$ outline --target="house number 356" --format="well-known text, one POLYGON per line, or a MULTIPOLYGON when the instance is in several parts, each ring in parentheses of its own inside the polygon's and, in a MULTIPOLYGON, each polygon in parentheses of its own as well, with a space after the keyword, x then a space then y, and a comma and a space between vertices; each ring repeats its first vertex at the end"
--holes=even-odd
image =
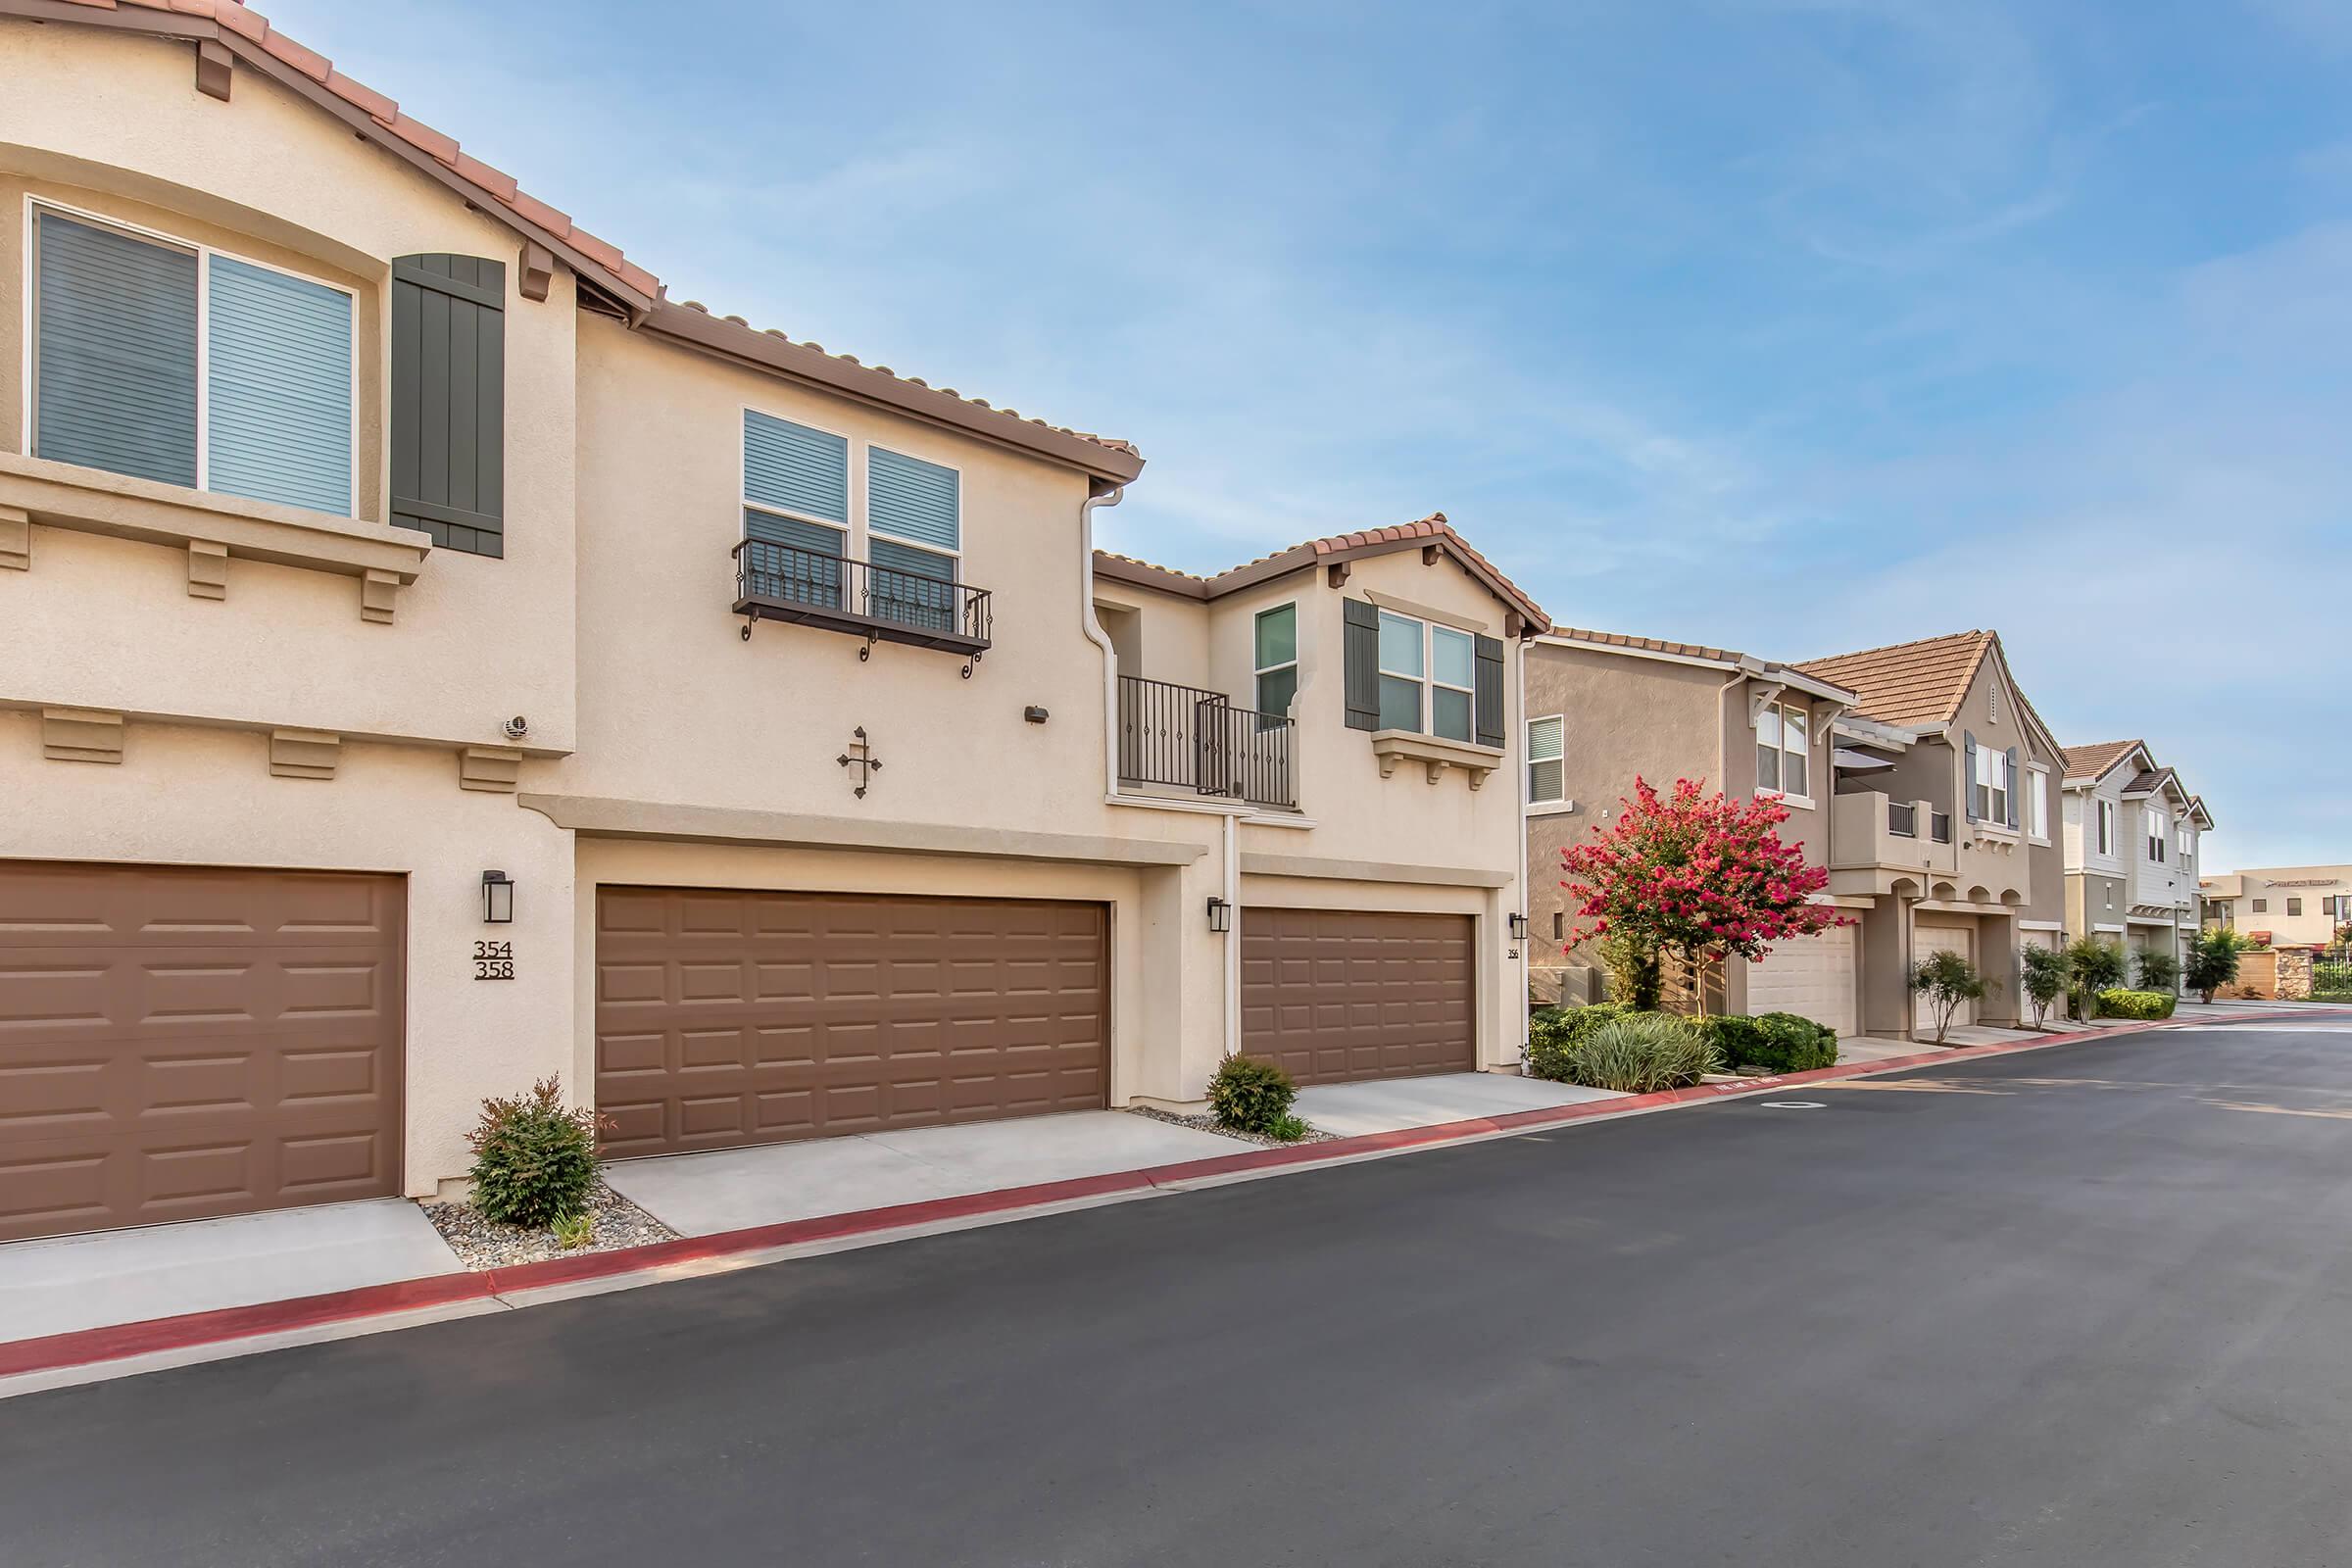
POLYGON ((512 941, 477 941, 472 944, 473 952, 474 979, 478 981, 514 979, 514 973, 512 941))

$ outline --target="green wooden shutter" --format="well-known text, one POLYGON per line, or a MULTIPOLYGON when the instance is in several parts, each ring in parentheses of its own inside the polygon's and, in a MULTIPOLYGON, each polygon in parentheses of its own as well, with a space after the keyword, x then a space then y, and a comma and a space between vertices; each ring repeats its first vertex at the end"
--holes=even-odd
POLYGON ((197 483, 197 256, 41 211, 36 218, 34 456, 187 487, 197 483))
POLYGON ((1976 805, 1977 741, 1972 732, 1964 731, 1964 766, 1962 797, 1965 819, 1974 822, 1979 816, 1976 805))
POLYGON ((1379 729, 1379 624, 1377 608, 1367 601, 1348 599, 1344 601, 1344 696, 1347 727, 1369 731, 1379 729))
POLYGON ((427 531, 439 547, 493 557, 504 556, 504 262, 432 253, 400 258, 393 263, 390 447, 393 524, 427 531))
POLYGON ((1504 746, 1505 663, 1503 643, 1496 639, 1481 636, 1475 639, 1476 676, 1474 691, 1475 734, 1478 744, 1497 748, 1504 746))

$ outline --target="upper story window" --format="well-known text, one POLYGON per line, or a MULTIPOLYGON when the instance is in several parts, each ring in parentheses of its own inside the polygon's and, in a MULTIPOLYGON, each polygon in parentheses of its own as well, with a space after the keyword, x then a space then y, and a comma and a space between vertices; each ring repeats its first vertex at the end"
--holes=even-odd
POLYGON ((1809 708, 1798 704, 1776 704, 1766 707, 1756 718, 1757 791, 1804 798, 1809 796, 1809 708))
POLYGON ((2290 897, 2285 901, 2286 906, 2285 911, 2288 916, 2300 916, 2302 912, 2302 900, 2298 897, 2290 897))
POLYGON ((2113 856, 2115 845, 2115 804, 2103 798, 2095 801, 2095 835, 2096 853, 2105 856, 2113 856))
POLYGON ((1473 742, 1476 661, 1475 639, 1472 634, 1382 610, 1378 618, 1379 727, 1414 731, 1464 742, 1473 742))
POLYGON ((2146 811, 2146 840, 2147 858, 2151 862, 2163 863, 2166 859, 2167 821, 2162 811, 2149 808, 2146 811))
POLYGON ((1287 604, 1258 612, 1254 621, 1255 709, 1262 714, 1289 715, 1298 685, 1297 605, 1287 604))
POLYGON ((1564 720, 1562 714, 1529 718, 1526 723, 1527 799, 1530 804, 1553 804, 1564 800, 1564 720))
POLYGON ((2252 912, 2258 914, 2267 913, 2267 899, 2256 898, 2250 901, 2252 912))
POLYGON ((342 288, 198 245, 45 208, 35 208, 32 220, 30 449, 35 456, 135 477, 344 515, 353 514, 355 494, 355 301, 342 288))
POLYGON ((2014 784, 2012 773, 2015 760, 2005 752, 1981 745, 1975 752, 1975 776, 1970 782, 1972 807, 1975 816, 1982 821, 2008 823, 2010 814, 2009 797, 2014 784))
POLYGON ((2049 837, 2048 811, 2048 788, 2050 775, 2046 769, 2032 766, 2028 771, 2028 791, 2026 799, 2028 832, 2034 838, 2045 840, 2049 837))
POLYGON ((2184 821, 2178 829, 2178 846, 2179 862, 2185 867, 2190 860, 2194 851, 2193 828, 2184 821))

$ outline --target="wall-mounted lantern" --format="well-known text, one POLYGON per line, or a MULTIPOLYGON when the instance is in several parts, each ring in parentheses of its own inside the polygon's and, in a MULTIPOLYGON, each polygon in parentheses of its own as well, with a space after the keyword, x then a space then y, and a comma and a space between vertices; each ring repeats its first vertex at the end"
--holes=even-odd
POLYGON ((1530 919, 1525 913, 1513 912, 1508 916, 1510 939, 1515 942, 1523 942, 1528 939, 1530 932, 1530 919))
POLYGON ((482 872, 483 911, 483 922, 496 924, 511 923, 514 917, 515 884, 506 871, 493 869, 482 872))
POLYGON ((1206 909, 1209 925, 1212 932, 1221 934, 1230 932, 1232 928, 1233 906, 1223 898, 1211 897, 1206 901, 1206 909))

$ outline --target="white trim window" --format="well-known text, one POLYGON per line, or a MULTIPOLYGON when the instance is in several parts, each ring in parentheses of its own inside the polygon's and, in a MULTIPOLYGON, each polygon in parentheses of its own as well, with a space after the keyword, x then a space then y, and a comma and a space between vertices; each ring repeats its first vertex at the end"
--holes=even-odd
POLYGON ((1757 794, 1804 799, 1810 798, 1810 712, 1806 704, 1770 704, 1758 712, 1755 723, 1757 794))
POLYGON ((1992 747, 1980 745, 1976 751, 1975 777, 1972 783, 1972 803, 1980 822, 1999 826, 2007 824, 2009 817, 2009 796, 2014 781, 2011 777, 2011 760, 2006 752, 1992 747))
POLYGON ((1527 800, 1530 805, 1557 804, 1564 801, 1564 716, 1556 714, 1526 719, 1527 800))
POLYGON ((1295 601, 1257 612, 1253 625, 1254 702, 1257 712, 1279 716, 1289 716, 1298 690, 1299 675, 1298 652, 1297 608, 1295 601))
POLYGON ((849 555, 851 501, 850 440, 846 435, 747 408, 743 411, 742 515, 744 539, 774 548, 751 551, 745 560, 762 591, 798 603, 840 609, 848 597, 843 562, 849 555))
POLYGON ((1476 647, 1472 634, 1383 610, 1378 616, 1379 728, 1417 732, 1464 742, 1474 741, 1476 647))
POLYGON ((2028 770, 2028 790, 2025 803, 2028 833, 2034 839, 2046 842, 2049 836, 2048 806, 2048 790, 2050 775, 2047 769, 2031 766, 2028 770))
POLYGON ((2193 827, 2184 820, 2177 829, 2178 863, 2185 869, 2192 861, 2194 848, 2193 835, 2193 827))
POLYGON ((2114 855, 2115 829, 2115 806, 2111 801, 2101 798, 2095 800, 2095 835, 2096 853, 2102 856, 2114 855))
POLYGON ((2166 843, 2168 826, 2164 813, 2151 807, 2144 808, 2146 819, 2146 854, 2149 861, 2160 864, 2165 862, 2167 856, 2166 843))
POLYGON ((24 436, 33 456, 102 470, 344 516, 357 512, 357 303, 351 289, 167 234, 42 202, 27 202, 25 223, 26 255, 24 436))

